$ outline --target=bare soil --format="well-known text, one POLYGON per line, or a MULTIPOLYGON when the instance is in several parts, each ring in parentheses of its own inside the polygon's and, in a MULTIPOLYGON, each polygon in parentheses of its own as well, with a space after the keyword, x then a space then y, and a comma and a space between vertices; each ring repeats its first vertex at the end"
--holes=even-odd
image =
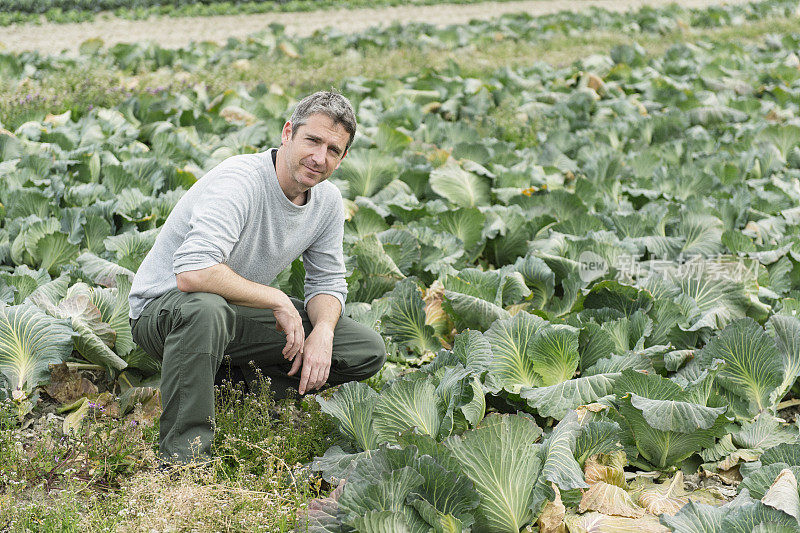
MULTIPOLYGON (((432 6, 405 6, 370 9, 340 9, 311 12, 252 14, 208 17, 152 18, 148 20, 126 20, 103 14, 91 22, 62 24, 49 23, 14 25, 0 29, 0 48, 12 51, 35 50, 45 54, 64 52, 75 54, 80 43, 90 38, 100 38, 108 47, 120 42, 153 41, 164 47, 182 47, 193 41, 214 41, 223 43, 230 37, 243 38, 274 23, 285 25, 287 35, 307 36, 322 28, 332 27, 345 32, 357 32, 373 26, 384 26, 396 22, 425 22, 441 26, 464 23, 474 19, 489 19, 507 13, 526 12, 532 15, 544 15, 564 10, 579 11, 593 6, 615 11, 623 11, 648 6, 663 6, 677 1, 675 0, 530 0, 507 2, 490 2, 466 5, 443 4, 432 6)), ((742 4, 752 0, 677 0, 683 6, 692 8, 728 4, 742 4)))

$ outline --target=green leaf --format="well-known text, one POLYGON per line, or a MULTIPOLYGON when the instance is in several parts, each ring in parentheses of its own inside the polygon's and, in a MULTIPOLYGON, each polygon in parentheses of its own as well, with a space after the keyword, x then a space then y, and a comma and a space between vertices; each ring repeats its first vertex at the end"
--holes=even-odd
POLYGON ((537 332, 531 341, 530 353, 532 368, 541 378, 541 386, 551 386, 571 379, 577 369, 579 361, 578 346, 578 337, 577 330, 568 326, 550 326, 537 332))
POLYGON ((145 376, 151 376, 161 373, 162 361, 146 353, 144 350, 137 346, 124 357, 125 362, 128 364, 128 367, 137 369, 142 371, 145 376))
POLYGON ((367 385, 359 382, 349 382, 340 386, 329 401, 320 396, 315 396, 323 412, 335 418, 338 422, 338 427, 341 433, 357 445, 359 450, 371 450, 377 448, 379 440, 378 436, 373 430, 373 410, 378 396, 376 392, 367 385))
POLYGON ((348 156, 344 158, 338 172, 338 177, 346 183, 347 187, 343 194, 346 198, 354 199, 358 196, 371 197, 395 179, 399 172, 399 167, 393 158, 378 150, 355 150, 348 153, 348 156))
POLYGON ((660 523, 672 529, 674 533, 716 533, 723 531, 722 526, 723 519, 730 512, 722 506, 707 505, 690 500, 687 504, 683 506, 679 512, 673 516, 665 513, 660 516, 660 523))
POLYGON ((800 145, 800 127, 796 125, 769 125, 762 130, 758 137, 765 141, 773 144, 780 152, 784 159, 789 155, 790 150, 796 146, 800 145))
POLYGON ((697 389, 705 386, 706 382, 684 389, 674 382, 660 376, 643 374, 630 370, 625 370, 615 384, 615 390, 620 413, 627 423, 627 428, 635 439, 636 447, 644 459, 661 470, 682 461, 703 448, 713 445, 715 439, 726 433, 725 425, 727 421, 724 415, 726 408, 715 408, 691 402, 701 396, 697 389))
POLYGON ((407 526, 405 519, 402 514, 396 511, 386 510, 368 510, 365 514, 354 519, 353 525, 359 533, 411 533, 411 529, 407 526))
POLYGON ((516 533, 532 519, 531 504, 533 500, 533 490, 541 469, 541 458, 532 443, 541 435, 541 431, 535 423, 527 418, 515 415, 491 415, 484 419, 477 429, 465 432, 462 437, 452 437, 445 442, 464 472, 472 481, 481 497, 481 502, 477 510, 476 532, 516 533))
MULTIPOLYGON (((443 464, 432 456, 424 455, 420 449, 415 462, 415 468, 423 477, 424 481, 422 485, 413 491, 409 498, 409 502, 436 531, 451 531, 447 528, 460 524, 464 527, 469 527, 475 522, 474 511, 480 502, 480 496, 475 490, 471 481, 457 468, 451 468, 449 464, 443 464)), ((448 463, 452 462, 458 464, 449 459, 448 463)))
POLYGON ((773 393, 770 398, 771 403, 776 403, 781 401, 800 375, 800 320, 793 316, 781 315, 773 315, 767 325, 768 331, 771 331, 776 340, 776 344, 782 357, 783 367, 783 379, 781 383, 773 393))
POLYGON ((60 301, 66 294, 69 287, 69 277, 67 274, 63 274, 55 279, 44 283, 35 288, 25 300, 25 303, 35 303, 31 300, 42 298, 54 303, 60 301))
POLYGON ((110 224, 104 217, 97 215, 87 215, 87 219, 84 226, 83 245, 89 252, 96 255, 105 252, 105 247, 104 241, 111 233, 112 229, 110 224))
POLYGON ((101 288, 92 288, 89 292, 92 302, 100 311, 103 322, 107 323, 116 332, 116 340, 114 346, 115 352, 123 357, 130 353, 134 348, 129 319, 130 310, 128 299, 132 282, 126 275, 118 275, 115 281, 115 287, 109 289, 101 288))
POLYGON ((455 365, 460 363, 470 374, 479 375, 486 371, 491 363, 492 357, 492 351, 491 346, 484 336, 480 332, 473 330, 465 330, 454 337, 453 351, 442 351, 431 364, 431 371, 441 367, 455 365))
POLYGON ((699 312, 697 319, 687 329, 692 332, 703 328, 721 329, 734 320, 745 317, 753 305, 742 283, 712 275, 706 265, 701 267, 690 276, 686 276, 675 279, 682 293, 690 298, 699 312))
POLYGON ((562 419, 569 411, 582 405, 586 405, 612 393, 615 380, 620 374, 598 374, 593 376, 581 377, 547 387, 528 388, 521 390, 520 395, 532 407, 537 410, 540 416, 562 419))
POLYGON ((791 466, 800 466, 800 445, 796 444, 784 443, 786 444, 780 444, 765 451, 759 460, 763 465, 767 465, 779 463, 785 463, 791 466))
POLYGON ((523 311, 511 318, 496 321, 484 335, 492 347, 493 358, 490 368, 490 375, 507 390, 517 393, 522 386, 532 387, 541 386, 542 378, 535 370, 532 355, 533 345, 528 341, 534 337, 539 330, 546 327, 546 322, 537 316, 529 314, 523 311))
POLYGON ((739 430, 731 434, 733 444, 740 448, 767 450, 781 444, 788 443, 793 444, 800 443, 800 435, 795 427, 787 426, 782 420, 772 416, 767 413, 762 413, 752 422, 745 422, 739 430))
POLYGON ((788 526, 796 532, 800 530, 796 519, 778 510, 767 506, 760 502, 753 502, 755 503, 745 505, 737 509, 732 513, 727 513, 722 523, 721 531, 728 533, 752 533, 756 527, 762 524, 774 526, 788 526))
POLYGON ((383 231, 387 229, 388 225, 382 216, 373 209, 365 206, 358 206, 358 209, 345 224, 345 235, 349 238, 361 238, 367 235, 375 234, 383 231))
POLYGON ((580 467, 574 456, 576 439, 581 430, 576 411, 570 411, 557 425, 549 436, 543 443, 543 464, 541 476, 546 480, 554 483, 563 491, 588 487, 580 467))
POLYGON ((93 282, 106 287, 115 287, 117 276, 122 275, 127 277, 132 281, 135 274, 128 269, 101 258, 89 252, 85 252, 76 258, 76 261, 83 272, 90 277, 93 282))
POLYGON ((716 385, 729 399, 736 413, 751 418, 763 410, 775 408, 773 396, 784 380, 784 361, 773 339, 752 319, 746 318, 731 323, 707 343, 696 357, 701 367, 708 367, 716 359, 724 360, 725 364, 717 374, 716 385))
POLYGON ((788 465, 784 463, 775 463, 763 466, 751 474, 745 477, 737 488, 738 492, 747 491, 752 498, 762 499, 766 495, 776 478, 782 471, 788 470, 796 475, 800 475, 800 466, 788 465))
POLYGON ((408 231, 397 229, 389 229, 379 233, 378 237, 383 245, 384 249, 403 273, 407 275, 411 272, 412 268, 419 263, 421 256, 421 252, 420 245, 415 236, 408 231))
POLYGON ((472 207, 488 205, 490 198, 490 186, 484 179, 470 172, 465 171, 460 165, 453 160, 449 160, 445 165, 432 171, 430 177, 430 186, 435 193, 455 205, 461 207, 472 207))
POLYGON ((30 392, 49 376, 49 365, 63 362, 72 352, 72 330, 65 321, 51 317, 32 305, 21 305, 12 307, 0 306, 0 371, 5 375, 11 388, 30 392))
POLYGON ((14 269, 13 273, 4 273, 0 274, 6 283, 12 286, 17 290, 14 296, 14 304, 21 304, 25 300, 39 288, 51 281, 48 272, 41 269, 36 271, 32 270, 26 265, 19 265, 14 269))
POLYGON ((498 272, 484 272, 471 268, 463 270, 454 276, 447 276, 444 282, 445 289, 445 309, 452 315, 460 329, 471 328, 486 330, 495 320, 508 318, 509 314, 503 307, 503 296, 504 276, 498 272))
POLYGON ((464 248, 468 250, 474 249, 481 240, 486 217, 481 211, 473 207, 449 210, 439 215, 439 221, 441 228, 459 238, 464 244, 464 248))
POLYGON ((543 260, 530 254, 523 258, 519 258, 514 265, 515 269, 522 274, 525 283, 531 291, 530 300, 532 306, 536 309, 542 309, 553 296, 555 291, 555 275, 543 260))
POLYGON ((416 283, 415 279, 407 279, 398 283, 389 295, 391 306, 383 317, 383 328, 385 334, 391 336, 394 341, 401 345, 409 347, 413 352, 419 355, 432 352, 442 347, 436 338, 434 328, 425 323, 425 306, 416 283))
POLYGON ((464 530, 464 524, 457 518, 451 515, 442 513, 424 499, 416 499, 411 502, 411 504, 428 524, 432 526, 435 533, 462 533, 464 530))
POLYGON ((630 393, 630 402, 632 406, 642 412, 643 417, 649 426, 654 429, 669 432, 690 433, 699 429, 705 430, 712 428, 726 411, 727 407, 713 408, 687 402, 663 400, 654 400, 630 393))
POLYGON ((618 423, 610 420, 596 420, 587 423, 582 427, 575 444, 574 455, 579 464, 583 466, 588 458, 598 453, 608 454, 620 449, 621 433, 622 431, 618 423))
POLYGON ((358 287, 352 296, 352 300, 369 302, 374 299, 382 296, 388 291, 392 289, 397 282, 405 278, 403 274, 390 256, 385 252, 381 243, 375 235, 368 235, 354 245, 350 253, 354 257, 357 270, 358 287))
POLYGON ((127 363, 109 348, 114 345, 116 333, 108 324, 102 321, 101 312, 91 301, 89 295, 74 292, 55 306, 44 298, 32 297, 35 303, 57 318, 70 320, 73 329, 77 334, 74 338, 75 348, 84 358, 91 362, 113 370, 122 370, 127 367, 127 363))
MULTIPOLYGON (((424 483, 424 478, 409 465, 396 470, 381 473, 379 479, 374 483, 363 482, 359 483, 347 483, 339 501, 339 508, 344 517, 343 522, 355 524, 359 517, 363 517, 367 511, 390 511, 394 513, 402 513, 403 518, 401 523, 409 524, 409 518, 414 519, 416 515, 410 515, 413 509, 405 505, 406 499, 410 493, 424 483)), ((417 515, 416 521, 424 523, 417 515)), ((382 531, 378 529, 372 531, 382 531)))
POLYGON ((107 250, 115 254, 117 264, 132 271, 136 271, 154 244, 160 230, 160 228, 156 228, 143 232, 133 230, 114 236, 107 237, 103 242, 107 250))
POLYGON ((79 250, 78 246, 70 243, 68 235, 60 232, 50 234, 46 235, 37 241, 36 250, 36 254, 40 259, 40 266, 52 275, 57 275, 60 271, 61 266, 67 264, 76 258, 79 254, 79 250))
POLYGON ((436 393, 436 388, 430 379, 401 379, 394 382, 381 392, 375 404, 372 425, 381 442, 397 442, 397 435, 413 427, 421 433, 437 437, 447 407, 436 393))
POLYGON ((608 308, 616 310, 627 316, 633 315, 636 311, 641 310, 646 313, 653 307, 653 297, 647 290, 641 290, 631 286, 623 285, 616 281, 606 280, 596 284, 586 296, 583 302, 584 309, 597 309, 608 308))

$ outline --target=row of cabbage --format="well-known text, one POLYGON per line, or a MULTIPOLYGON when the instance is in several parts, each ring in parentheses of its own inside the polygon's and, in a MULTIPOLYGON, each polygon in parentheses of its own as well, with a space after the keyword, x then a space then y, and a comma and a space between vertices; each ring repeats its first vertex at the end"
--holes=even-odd
POLYGON ((306 38, 295 38, 285 35, 282 26, 274 24, 264 31, 243 40, 232 38, 222 45, 211 42, 204 42, 177 49, 164 48, 155 43, 120 43, 105 51, 98 39, 91 39, 81 46, 79 57, 61 55, 43 55, 35 51, 17 54, 0 52, 0 75, 6 80, 37 78, 50 71, 76 66, 87 66, 99 63, 133 73, 153 71, 159 68, 195 72, 217 65, 228 65, 235 61, 287 55, 294 57, 302 55, 308 46, 324 45, 330 55, 361 53, 367 50, 414 49, 454 50, 477 47, 501 41, 520 43, 541 43, 560 37, 578 37, 586 32, 623 32, 627 34, 661 34, 693 28, 738 27, 766 18, 791 19, 798 16, 797 2, 793 0, 767 0, 748 4, 710 6, 702 9, 688 9, 675 4, 657 9, 645 6, 633 12, 619 13, 591 7, 576 13, 565 11, 550 15, 534 17, 524 13, 507 14, 492 20, 475 20, 468 24, 442 27, 424 23, 398 24, 351 33, 332 29, 321 30, 306 38))
MULTIPOLYGON (((700 43, 676 46, 650 60, 638 46, 622 46, 561 69, 546 65, 496 71, 484 80, 465 77, 457 68, 390 81, 350 79, 341 88, 355 103, 361 131, 334 181, 342 191, 349 215, 345 235, 351 316, 379 330, 391 345, 393 360, 423 367, 391 382, 379 394, 363 384, 346 384, 321 405, 338 422, 343 441, 313 465, 331 482, 343 481, 332 498, 312 504, 308 524, 317 531, 514 531, 569 506, 560 519, 574 532, 596 527, 665 527, 677 530, 749 531, 762 522, 797 529, 798 431, 774 416, 800 373, 798 201, 800 197, 800 34, 772 36, 758 46, 700 43), (667 473, 700 467, 721 475, 736 467, 746 476, 738 498, 721 509, 709 493, 683 493, 679 477, 664 485, 626 480, 624 465, 667 473), (512 120, 497 114, 513 108, 512 120)), ((201 86, 173 94, 139 94, 115 109, 95 109, 84 116, 54 115, 0 133, 0 200, 4 208, 1 241, 0 371, 22 413, 30 409, 52 363, 80 356, 135 384, 158 375, 158 363, 133 345, 127 321, 130 280, 182 192, 223 158, 273 146, 293 99, 261 86, 209 96, 201 86)), ((303 268, 299 260, 275 282, 290 294, 302 296, 303 268)))

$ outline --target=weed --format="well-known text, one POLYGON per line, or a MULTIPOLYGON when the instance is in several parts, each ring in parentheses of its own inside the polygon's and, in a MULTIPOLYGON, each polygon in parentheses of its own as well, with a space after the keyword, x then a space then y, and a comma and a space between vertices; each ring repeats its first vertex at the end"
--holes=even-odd
POLYGON ((274 402, 265 378, 258 377, 262 385, 249 392, 244 384, 227 381, 217 388, 217 430, 214 446, 215 457, 203 465, 195 464, 160 473, 156 468, 157 427, 109 417, 96 405, 75 432, 64 433, 60 417, 43 417, 28 429, 20 427, 12 401, 0 402, 0 529, 12 531, 75 531, 82 530, 131 531, 154 530, 289 531, 294 525, 296 513, 309 499, 321 496, 322 482, 304 465, 332 445, 332 427, 312 398, 274 402))

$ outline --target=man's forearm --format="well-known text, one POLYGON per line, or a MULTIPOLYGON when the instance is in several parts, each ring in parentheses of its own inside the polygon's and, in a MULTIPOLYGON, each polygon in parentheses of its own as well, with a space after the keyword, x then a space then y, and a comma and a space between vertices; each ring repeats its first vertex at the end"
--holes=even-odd
POLYGON ((249 307, 273 309, 286 298, 285 293, 277 289, 248 280, 238 274, 225 264, 218 264, 204 269, 182 272, 176 276, 179 291, 188 292, 207 292, 220 295, 230 303, 249 307))
POLYGON ((340 301, 336 297, 324 293, 320 293, 311 298, 306 306, 309 318, 314 328, 321 327, 327 329, 332 333, 339 319, 342 310, 340 301))

